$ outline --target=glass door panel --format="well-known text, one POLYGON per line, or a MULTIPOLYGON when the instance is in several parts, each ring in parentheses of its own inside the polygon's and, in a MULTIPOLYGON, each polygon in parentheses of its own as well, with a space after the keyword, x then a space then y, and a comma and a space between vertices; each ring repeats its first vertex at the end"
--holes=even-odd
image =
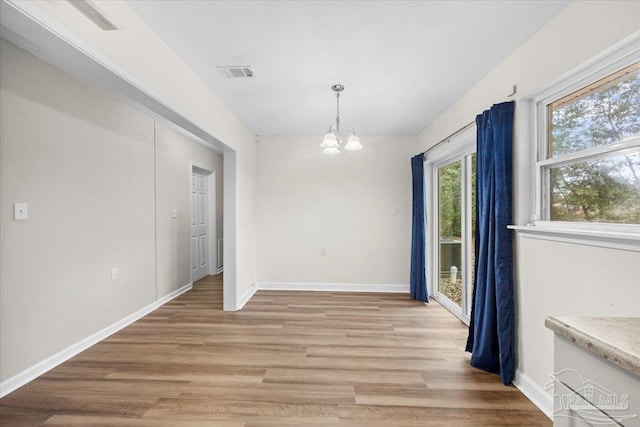
POLYGON ((462 161, 458 161, 438 169, 438 246, 439 274, 437 286, 438 292, 459 307, 463 305, 463 281, 464 273, 462 265, 462 161))

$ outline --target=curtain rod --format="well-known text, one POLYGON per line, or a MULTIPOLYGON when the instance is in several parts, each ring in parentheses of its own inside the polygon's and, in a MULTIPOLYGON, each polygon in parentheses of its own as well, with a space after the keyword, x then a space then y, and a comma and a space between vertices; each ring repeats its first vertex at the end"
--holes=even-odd
MULTIPOLYGON (((425 155, 440 145, 446 142, 450 142, 450 139, 454 137, 463 132, 471 127, 476 124, 475 120, 457 130, 445 138, 426 150, 421 153, 425 154, 425 155)), ((512 92, 506 97, 511 98, 517 94, 517 85, 513 83, 512 88, 512 92)), ((425 159, 426 161, 426 156, 425 159)))
POLYGON ((474 120, 451 134, 447 137, 437 143, 423 152, 425 155, 437 147, 444 143, 446 143, 450 142, 450 139, 454 137, 475 125, 476 124, 475 120, 474 120))

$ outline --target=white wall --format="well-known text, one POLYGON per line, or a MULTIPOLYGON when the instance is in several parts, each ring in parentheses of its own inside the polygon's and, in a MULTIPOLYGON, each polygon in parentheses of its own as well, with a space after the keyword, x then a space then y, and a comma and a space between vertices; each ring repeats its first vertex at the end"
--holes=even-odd
POLYGON ((640 317, 640 253, 628 251, 525 238, 518 238, 516 243, 518 256, 517 301, 518 333, 518 369, 541 386, 550 380, 549 374, 553 372, 552 350, 553 346, 553 333, 544 327, 544 319, 551 315, 574 316, 596 316, 640 317))
POLYGON ((82 84, 49 65, 3 41, 0 46, 0 209, 1 215, 0 332, 0 378, 4 380, 51 355, 153 302, 156 296, 155 276, 153 120, 90 87, 82 84), (13 221, 12 202, 28 202, 29 216, 28 221, 13 221), (119 280, 111 282, 111 267, 119 268, 119 280))
MULTIPOLYGON (((213 230, 219 238, 223 237, 222 232, 223 220, 222 216, 223 192, 223 156, 200 144, 165 124, 156 123, 155 137, 156 143, 156 168, 157 244, 157 283, 158 297, 164 296, 191 282, 190 255, 190 178, 191 162, 216 173, 216 225, 213 230), (172 218, 173 209, 177 209, 177 218, 172 218)), ((215 256, 211 262, 215 263, 215 256)))
MULTIPOLYGON (((257 189, 257 172, 258 166, 256 146, 254 136, 251 141, 238 150, 230 157, 225 156, 225 169, 228 161, 235 161, 236 180, 235 184, 236 204, 236 221, 234 231, 236 238, 235 258, 236 290, 236 307, 241 298, 245 295, 256 282, 257 258, 257 219, 258 215, 257 200, 258 196, 257 189)), ((225 273, 228 272, 226 261, 230 250, 225 252, 225 273)), ((225 228, 225 236, 229 235, 225 228)), ((225 226, 230 222, 226 221, 225 226)), ((225 209, 226 218, 228 216, 225 209)))
MULTIPOLYGON (((75 75, 94 75, 104 67, 130 83, 138 90, 217 140, 214 144, 230 154, 229 161, 238 163, 228 168, 225 160, 225 175, 232 174, 233 182, 226 176, 225 184, 235 189, 235 193, 225 192, 225 222, 224 226, 225 246, 225 310, 237 310, 236 301, 249 290, 255 281, 256 255, 256 195, 257 175, 255 135, 231 112, 213 92, 123 0, 98 1, 100 10, 118 27, 118 31, 103 31, 77 12, 67 2, 51 2, 47 0, 35 0, 28 2, 2 3, 3 12, 0 16, 3 24, 29 45, 34 44, 36 53, 75 75), (92 64, 75 64, 65 58, 68 52, 62 52, 52 40, 62 38, 66 43, 77 48, 94 60, 92 64), (46 28, 47 35, 43 35, 40 27, 46 28)), ((94 83, 106 87, 113 83, 113 76, 107 76, 94 83)), ((129 93, 118 93, 119 96, 128 97, 129 93)))
POLYGON ((155 123, 156 135, 154 139, 154 120, 120 101, 65 74, 61 71, 6 42, 0 41, 0 265, 0 382, 4 382, 42 361, 151 304, 190 282, 189 241, 189 162, 195 162, 222 171, 222 156, 201 145, 161 123, 155 123), (13 202, 28 202, 29 217, 28 221, 13 221, 13 202), (112 267, 118 267, 119 280, 111 281, 112 267), (177 220, 170 218, 173 207, 180 213, 177 220))
POLYGON ((319 145, 322 139, 321 135, 313 137, 261 137, 258 153, 258 282, 389 284, 408 284, 410 267, 411 183, 410 154, 415 144, 415 137, 380 137, 362 136, 363 150, 355 152, 342 152, 336 155, 324 155, 319 145), (321 256, 321 247, 327 247, 327 256, 321 256), (397 208, 397 216, 392 215, 397 208))
MULTIPOLYGON (((553 345, 552 332, 544 328, 544 318, 549 315, 640 315, 640 301, 637 278, 640 274, 640 253, 518 238, 516 242, 516 276, 518 360, 518 371, 540 392, 552 370, 553 345)), ((517 101, 522 101, 547 87, 554 81, 640 29, 640 2, 607 1, 603 2, 573 2, 506 59, 421 133, 415 151, 423 150, 473 120, 475 116, 495 103, 505 101, 514 83, 518 85, 517 101)), ((528 156, 533 144, 525 126, 530 120, 522 108, 516 107, 516 137, 514 150, 515 192, 516 212, 514 222, 522 224, 529 220, 531 199, 528 156)))

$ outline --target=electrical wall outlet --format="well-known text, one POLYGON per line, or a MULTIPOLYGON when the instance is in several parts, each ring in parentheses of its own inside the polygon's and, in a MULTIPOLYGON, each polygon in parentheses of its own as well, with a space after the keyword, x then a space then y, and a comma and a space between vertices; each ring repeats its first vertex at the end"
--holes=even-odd
POLYGON ((325 247, 321 247, 321 252, 320 250, 321 256, 326 256, 327 254, 327 248, 325 247))
POLYGON ((28 207, 27 203, 20 203, 16 202, 15 204, 14 202, 14 220, 19 221, 23 221, 28 219, 28 207))
POLYGON ((111 273, 111 279, 114 281, 118 279, 118 269, 116 268, 112 268, 111 273))

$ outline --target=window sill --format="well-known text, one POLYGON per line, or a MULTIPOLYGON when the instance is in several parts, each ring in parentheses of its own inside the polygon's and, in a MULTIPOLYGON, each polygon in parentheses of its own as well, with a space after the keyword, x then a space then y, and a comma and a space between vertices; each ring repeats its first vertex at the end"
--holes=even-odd
POLYGON ((617 249, 640 252, 640 233, 611 231, 607 230, 593 230, 577 228, 553 226, 529 225, 523 226, 511 225, 507 228, 514 230, 522 237, 563 242, 577 244, 617 249))

